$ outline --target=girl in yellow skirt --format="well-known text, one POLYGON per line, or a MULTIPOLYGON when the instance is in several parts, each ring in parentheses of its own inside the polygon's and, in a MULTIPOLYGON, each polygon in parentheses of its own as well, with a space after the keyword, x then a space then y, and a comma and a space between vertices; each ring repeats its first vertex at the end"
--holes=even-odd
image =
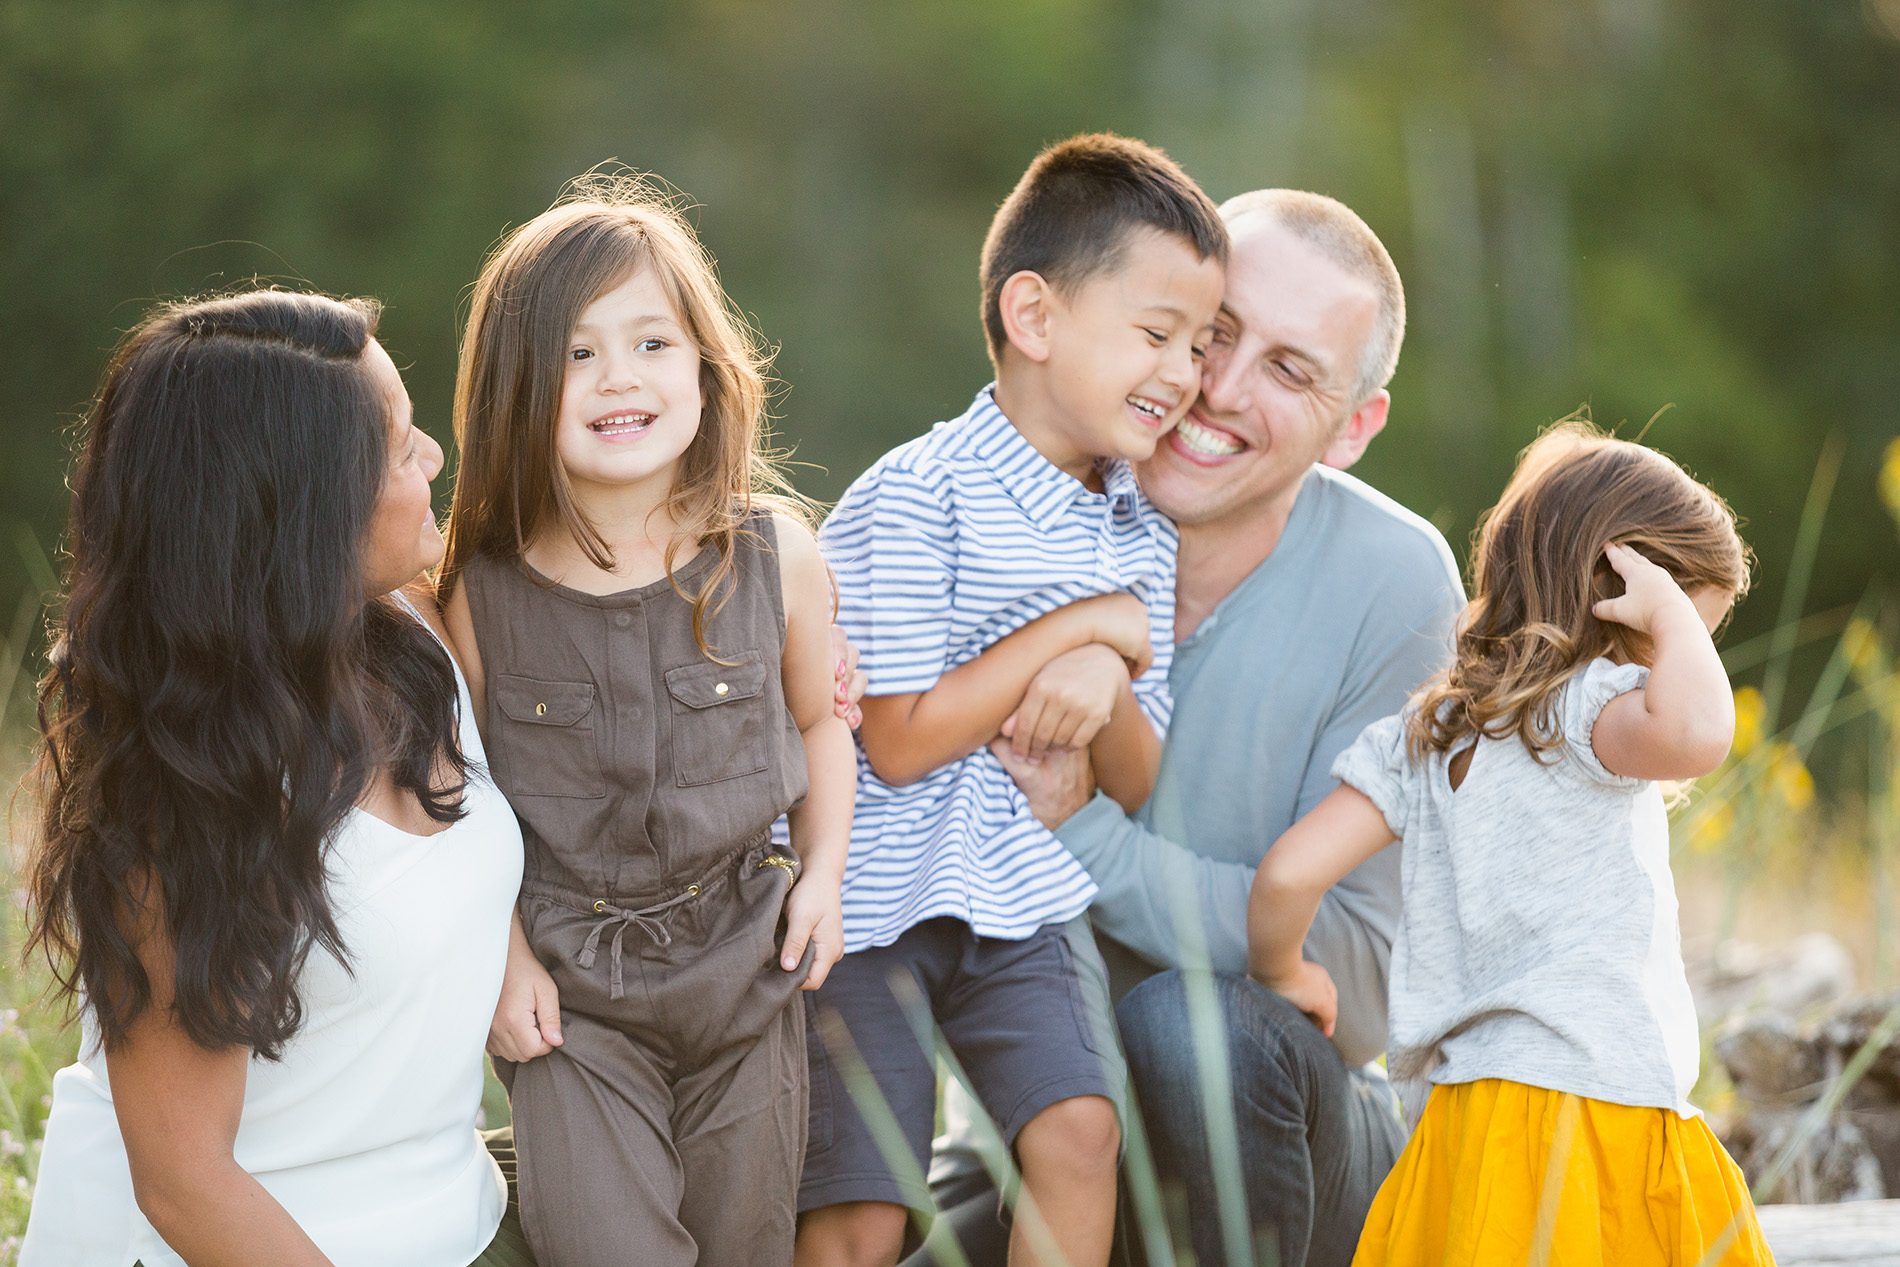
POLYGON ((1323 893, 1369 856, 1403 840, 1404 907, 1391 958, 1389 1062, 1394 1079, 1434 1084, 1421 1121, 1369 1213, 1354 1267, 1548 1264, 1559 1267, 1772 1263, 1741 1174, 1686 1097, 1697 1076, 1699 1036, 1681 958, 1662 781, 1694 779, 1721 763, 1733 740, 1733 699, 1711 635, 1749 583, 1750 559, 1726 504, 1661 454, 1567 422, 1529 446, 1499 504, 1481 520, 1473 568, 1474 597, 1460 621, 1454 666, 1421 690, 1402 714, 1372 724, 1332 767, 1342 785, 1272 846, 1256 874, 1250 906, 1251 973, 1331 1029, 1337 1005, 1333 982, 1300 949, 1323 893))

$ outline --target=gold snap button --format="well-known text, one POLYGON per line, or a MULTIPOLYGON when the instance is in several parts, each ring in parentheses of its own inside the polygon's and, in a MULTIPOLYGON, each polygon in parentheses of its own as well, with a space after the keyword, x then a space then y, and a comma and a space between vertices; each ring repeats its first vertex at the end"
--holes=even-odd
POLYGON ((544 716, 547 712, 547 705, 543 702, 537 703, 536 710, 536 716, 544 716))
POLYGON ((716 696, 724 696, 729 692, 729 688, 728 684, 724 682, 719 682, 714 688, 716 696))

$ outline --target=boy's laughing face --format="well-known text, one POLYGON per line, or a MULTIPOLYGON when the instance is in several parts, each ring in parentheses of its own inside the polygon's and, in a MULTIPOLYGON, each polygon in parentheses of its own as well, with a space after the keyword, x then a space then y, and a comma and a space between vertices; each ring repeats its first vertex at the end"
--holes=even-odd
POLYGON ((1201 366, 1222 298, 1225 274, 1217 258, 1199 259, 1192 245, 1174 236, 1145 228, 1132 233, 1123 244, 1120 266, 1090 277, 1068 294, 1049 290, 1045 371, 1054 423, 1067 433, 1058 438, 1080 456, 1140 460, 1151 456, 1158 441, 1179 422, 1199 392, 1201 366))

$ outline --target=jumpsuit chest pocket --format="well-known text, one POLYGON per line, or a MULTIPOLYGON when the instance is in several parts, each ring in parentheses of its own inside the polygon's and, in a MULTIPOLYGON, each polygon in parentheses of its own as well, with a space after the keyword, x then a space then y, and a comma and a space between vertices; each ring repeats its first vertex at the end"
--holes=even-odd
POLYGON ((736 664, 698 663, 667 670, 663 677, 671 700, 672 758, 678 787, 691 787, 755 773, 767 769, 773 725, 772 709, 765 690, 767 666, 755 652, 745 652, 736 664))
POLYGON ((508 795, 595 798, 605 796, 605 784, 595 725, 595 688, 592 682, 545 681, 514 675, 498 675, 494 680, 494 701, 500 715, 490 744, 501 768, 495 771, 497 782, 508 795))

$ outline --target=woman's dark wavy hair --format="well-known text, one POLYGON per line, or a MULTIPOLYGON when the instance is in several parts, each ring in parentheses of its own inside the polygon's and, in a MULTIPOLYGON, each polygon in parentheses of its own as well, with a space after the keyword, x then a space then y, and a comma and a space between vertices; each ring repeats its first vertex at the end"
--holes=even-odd
POLYGON ((160 307, 120 342, 91 408, 73 481, 64 604, 38 700, 43 749, 35 774, 42 822, 27 871, 33 911, 28 947, 52 961, 60 995, 92 1009, 107 1047, 116 1046, 153 998, 136 931, 162 932, 173 948, 175 1023, 207 1049, 239 1044, 275 1060, 302 1022, 298 972, 314 945, 348 962, 326 889, 326 846, 381 767, 439 823, 458 820, 466 771, 454 741, 458 694, 452 663, 432 635, 385 596, 366 599, 360 559, 388 464, 388 407, 363 358, 380 312, 373 302, 262 290, 160 307))

